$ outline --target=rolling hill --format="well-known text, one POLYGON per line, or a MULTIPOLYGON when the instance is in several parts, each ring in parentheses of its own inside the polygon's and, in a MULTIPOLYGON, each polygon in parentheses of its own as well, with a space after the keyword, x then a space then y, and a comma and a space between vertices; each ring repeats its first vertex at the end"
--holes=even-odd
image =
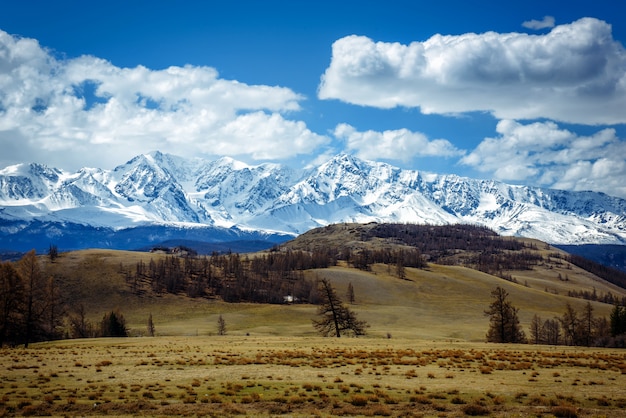
MULTIPOLYGON (((392 265, 378 262, 369 264, 366 268, 355 268, 350 260, 341 259, 341 255, 350 253, 353 258, 367 250, 373 253, 378 250, 407 251, 414 247, 396 237, 381 237, 381 230, 390 235, 386 224, 337 224, 313 230, 270 251, 245 255, 244 260, 290 252, 308 252, 323 248, 337 255, 337 263, 327 268, 309 269, 301 272, 300 279, 312 281, 321 277, 328 278, 341 296, 345 295, 349 283, 354 287, 356 299, 352 309, 372 326, 368 332, 373 337, 397 336, 427 339, 483 341, 489 320, 483 313, 490 303, 490 292, 497 286, 503 287, 510 295, 512 303, 518 308, 522 325, 526 330, 534 314, 546 319, 562 316, 567 303, 581 312, 588 300, 566 296, 573 292, 595 295, 597 300, 590 301, 595 315, 608 317, 613 305, 598 301, 610 294, 618 301, 626 296, 626 290, 568 262, 567 253, 540 241, 498 236, 483 228, 466 227, 473 238, 467 241, 470 250, 448 244, 454 230, 436 228, 431 234, 435 242, 442 243, 436 251, 422 251, 422 255, 431 261, 423 268, 406 267, 404 279, 398 277, 392 265), (523 253, 534 262, 521 269, 501 269, 492 273, 479 270, 475 263, 485 251, 502 255, 499 263, 523 253), (477 242, 496 242, 487 251, 475 247, 477 242)), ((84 250, 64 253, 52 263, 46 259, 47 272, 57 277, 70 306, 84 305, 91 321, 98 322, 106 312, 118 308, 123 312, 133 335, 145 335, 148 315, 153 315, 157 333, 161 335, 178 335, 215 334, 218 315, 224 315, 229 333, 243 335, 314 335, 311 319, 315 317, 316 307, 307 303, 297 304, 226 303, 219 297, 192 298, 181 292, 176 294, 149 291, 137 292, 131 289, 128 278, 139 262, 148 263, 171 256, 163 254, 101 250, 84 250)), ((406 225, 397 224, 396 232, 405 233, 406 225)), ((224 284, 233 283, 234 278, 226 278, 224 284)))

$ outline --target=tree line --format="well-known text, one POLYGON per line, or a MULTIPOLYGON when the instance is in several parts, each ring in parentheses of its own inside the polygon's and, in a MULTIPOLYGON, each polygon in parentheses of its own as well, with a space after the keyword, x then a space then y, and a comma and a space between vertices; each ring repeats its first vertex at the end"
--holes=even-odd
POLYGON ((378 224, 362 235, 363 240, 370 240, 376 238, 390 239, 396 243, 412 247, 411 251, 419 255, 420 264, 406 266, 422 268, 428 262, 443 264, 462 264, 486 273, 510 280, 502 271, 509 270, 529 270, 542 261, 542 256, 527 250, 536 248, 535 244, 527 244, 523 242, 502 237, 487 227, 463 224, 451 225, 378 224), (471 254, 460 255, 459 252, 467 252, 471 254))
POLYGON ((402 249, 394 249, 390 248, 353 251, 345 248, 338 252, 329 248, 310 251, 278 249, 252 257, 233 253, 222 254, 214 253, 209 256, 183 256, 169 255, 156 259, 152 258, 147 263, 141 260, 137 262, 133 270, 120 265, 120 271, 133 292, 140 295, 148 291, 160 293, 185 294, 190 297, 219 297, 227 302, 284 303, 287 296, 291 302, 312 302, 312 294, 317 291, 315 284, 304 276, 304 270, 321 269, 336 265, 339 258, 356 268, 370 270, 373 263, 382 263, 395 265, 397 274, 402 277, 405 267, 424 268, 426 263, 419 250, 410 248, 402 249))
POLYGON ((182 257, 171 255, 156 259, 152 259, 147 263, 138 260, 134 269, 120 268, 133 292, 139 295, 148 291, 162 293, 185 294, 190 297, 218 297, 228 302, 284 303, 287 296, 290 301, 307 302, 314 287, 313 283, 305 278, 303 272, 311 269, 326 268, 336 264, 336 259, 325 251, 307 252, 297 251, 271 252, 253 257, 243 256, 237 253, 217 254, 196 257, 188 256, 182 257))
MULTIPOLYGON (((128 331, 123 315, 118 311, 107 312, 99 324, 94 325, 87 321, 84 309, 81 304, 74 312, 70 312, 57 279, 44 271, 34 250, 29 252, 16 262, 0 262, 0 345, 23 345, 27 347, 32 342, 51 340, 63 338, 77 338, 107 336, 126 336, 128 331), (69 327, 64 326, 67 320, 69 327)), ((53 257, 56 258, 57 254, 53 252, 53 257)))
POLYGON ((534 315, 529 326, 530 335, 528 339, 520 323, 518 314, 519 310, 511 303, 508 292, 499 286, 491 292, 492 302, 484 313, 490 318, 489 326, 486 336, 487 342, 504 343, 525 343, 555 345, 588 346, 613 347, 626 348, 626 306, 615 304, 608 321, 605 317, 595 317, 593 307, 589 301, 580 312, 576 310, 567 302, 562 316, 543 320, 539 315, 534 315))
POLYGON ((626 288, 626 273, 617 269, 609 267, 577 255, 568 255, 564 258, 571 263, 604 279, 622 288, 626 288))
POLYGON ((35 252, 31 251, 25 255, 17 263, 5 262, 0 263, 0 346, 7 344, 13 345, 23 344, 27 347, 30 342, 59 338, 60 326, 62 322, 64 313, 64 306, 58 286, 54 278, 44 275, 35 252))
POLYGON ((433 262, 456 252, 456 250, 489 252, 499 250, 518 251, 525 248, 525 244, 520 241, 508 239, 500 236, 494 231, 486 227, 466 224, 444 225, 428 225, 389 223, 376 225, 363 235, 363 240, 375 238, 384 238, 419 249, 424 254, 428 254, 433 262))
MULTIPOLYGON (((502 271, 509 269, 520 270, 529 269, 543 259, 521 242, 503 238, 487 228, 465 225, 434 226, 403 224, 378 224, 369 230, 362 230, 360 238, 364 241, 376 238, 389 238, 400 246, 379 248, 335 246, 307 251, 274 248, 270 251, 253 257, 232 253, 198 256, 188 252, 152 258, 147 262, 139 261, 133 266, 120 265, 119 269, 131 291, 140 296, 146 292, 181 294, 191 297, 220 298, 227 302, 296 303, 328 304, 328 288, 305 275, 304 270, 321 269, 336 265, 339 259, 356 268, 370 271, 372 264, 382 263, 395 268, 396 277, 404 279, 406 275, 405 267, 424 268, 429 260, 441 263, 456 261, 489 273, 503 276, 502 271), (476 252, 459 256, 459 250, 476 252)), ((111 311, 97 324, 90 324, 81 305, 69 311, 58 279, 43 271, 35 253, 31 251, 18 261, 0 263, 0 344, 22 344, 65 337, 75 338, 124 334, 125 322, 119 311, 111 311)), ((575 313, 568 304, 568 318, 537 319, 531 326, 531 340, 537 343, 619 345, 621 336, 619 321, 626 323, 626 314, 620 310, 608 320, 593 317, 593 312, 575 313)), ((515 334, 515 330, 521 331, 515 307, 507 306, 505 296, 498 311, 490 309, 490 319, 499 318, 504 322, 490 326, 487 340, 501 342, 520 342, 527 339, 523 333, 515 334)), ((359 324, 350 319, 349 309, 332 310, 334 321, 344 315, 348 323, 359 324)), ((52 246, 49 255, 52 263, 59 256, 57 248, 52 246)), ((604 300, 594 293, 582 296, 592 300, 604 300)), ((624 306, 624 300, 610 299, 618 306, 624 306)), ((353 288, 349 301, 354 302, 353 288)), ((335 331, 342 326, 334 322, 335 331)))

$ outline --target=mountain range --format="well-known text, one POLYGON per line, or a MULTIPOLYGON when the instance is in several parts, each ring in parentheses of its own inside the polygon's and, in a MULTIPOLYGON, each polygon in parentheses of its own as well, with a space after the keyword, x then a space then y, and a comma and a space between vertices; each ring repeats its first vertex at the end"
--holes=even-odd
POLYGON ((465 223, 487 226, 500 234, 534 238, 553 244, 570 245, 593 244, 626 244, 626 200, 595 192, 575 192, 505 184, 501 182, 401 169, 385 163, 368 161, 341 154, 314 168, 294 169, 278 164, 249 165, 227 157, 212 161, 184 158, 156 151, 138 156, 112 170, 84 168, 72 173, 35 163, 13 165, 0 170, 0 249, 22 251, 31 249, 46 250, 52 243, 63 250, 94 247, 136 249, 171 240, 201 241, 210 243, 247 242, 266 248, 319 226, 343 222, 389 222, 442 224, 465 223))

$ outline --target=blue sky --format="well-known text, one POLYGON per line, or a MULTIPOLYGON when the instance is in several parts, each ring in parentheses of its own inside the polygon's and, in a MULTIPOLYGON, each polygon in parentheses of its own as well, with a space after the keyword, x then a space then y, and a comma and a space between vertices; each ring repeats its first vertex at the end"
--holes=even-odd
POLYGON ((137 154, 154 150, 213 159, 225 155, 253 164, 270 161, 297 167, 318 163, 341 151, 406 168, 572 190, 595 190, 626 198, 626 5, 620 1, 521 2, 315 1, 118 1, 96 2, 3 1, 0 28, 0 168, 22 162, 38 162, 73 171, 83 166, 111 168, 137 154))

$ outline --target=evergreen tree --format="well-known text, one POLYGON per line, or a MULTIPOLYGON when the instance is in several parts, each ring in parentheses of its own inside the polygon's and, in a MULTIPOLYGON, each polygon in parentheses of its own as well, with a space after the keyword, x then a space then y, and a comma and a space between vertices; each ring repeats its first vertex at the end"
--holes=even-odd
POLYGON ((610 317, 610 328, 611 336, 614 337, 626 333, 626 307, 616 304, 611 312, 610 317))
POLYGON ((54 262, 55 260, 58 256, 58 248, 56 245, 50 244, 48 254, 49 258, 51 262, 54 262))
POLYGON ((521 343, 526 342, 525 335, 519 323, 518 313, 518 309, 514 307, 508 299, 509 294, 499 286, 490 293, 494 300, 484 314, 490 317, 490 326, 487 333, 487 341, 499 343, 521 343))
POLYGON ((101 337, 128 337, 128 330, 126 326, 126 321, 122 314, 118 311, 111 311, 109 314, 105 314, 101 322, 101 337))

